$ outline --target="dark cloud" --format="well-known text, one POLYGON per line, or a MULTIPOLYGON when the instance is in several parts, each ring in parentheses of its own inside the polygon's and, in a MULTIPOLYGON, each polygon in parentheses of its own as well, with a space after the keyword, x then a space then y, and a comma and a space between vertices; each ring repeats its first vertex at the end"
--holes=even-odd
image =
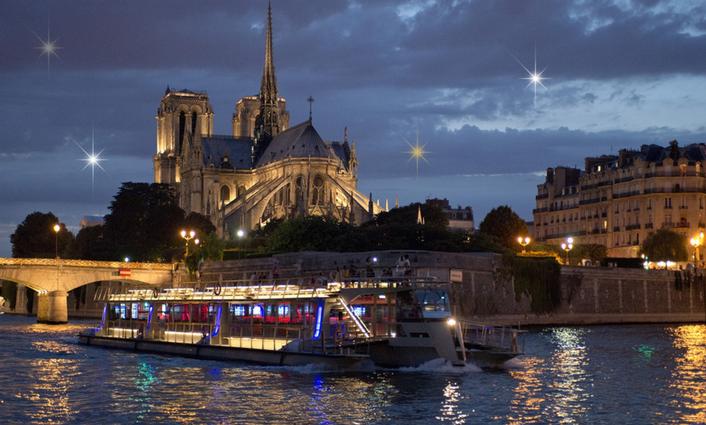
MULTIPOLYGON (((584 156, 676 138, 685 141, 705 141, 706 130, 644 117, 644 124, 627 127, 622 114, 645 107, 652 101, 645 93, 670 78, 683 86, 686 77, 706 78, 706 8, 698 2, 638 0, 615 2, 604 0, 435 0, 349 0, 274 0, 275 57, 280 93, 288 99, 293 124, 306 118, 308 95, 315 96, 314 121, 324 139, 341 139, 346 125, 357 143, 361 166, 361 189, 389 193, 403 186, 410 201, 428 195, 445 176, 531 173, 555 164, 580 165, 584 156), (418 129, 429 151, 429 164, 422 164, 422 176, 434 180, 407 185, 390 179, 412 177, 414 168, 404 154, 418 129), (531 68, 536 47, 539 66, 551 77, 536 106, 519 61, 531 68)), ((150 180, 155 131, 154 115, 165 86, 208 91, 214 109, 216 132, 229 133, 232 110, 237 97, 257 93, 262 65, 266 1, 175 1, 163 2, 82 0, 64 1, 3 2, 0 23, 0 161, 2 168, 0 199, 7 208, 0 215, 0 234, 36 205, 57 207, 72 219, 104 208, 122 180, 150 180), (107 175, 99 174, 92 192, 77 160, 81 153, 74 143, 88 144, 94 128, 97 149, 105 149, 107 175), (62 48, 47 74, 46 58, 39 56, 37 37, 45 37, 49 16, 52 36, 62 48)), ((532 195, 534 180, 518 187, 515 176, 497 183, 507 198, 489 189, 486 180, 479 184, 448 177, 449 196, 457 196, 483 209, 493 203, 515 203, 528 213, 532 195), (507 191, 508 183, 523 190, 507 191)), ((701 114, 698 96, 688 96, 678 101, 692 107, 694 116, 701 114)), ((664 115, 675 107, 675 99, 665 103, 664 115)))

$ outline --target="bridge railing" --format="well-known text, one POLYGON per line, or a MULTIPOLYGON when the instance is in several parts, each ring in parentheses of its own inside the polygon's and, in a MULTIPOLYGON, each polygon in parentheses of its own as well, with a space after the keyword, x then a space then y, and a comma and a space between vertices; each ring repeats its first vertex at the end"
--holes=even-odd
POLYGON ((150 270, 171 271, 176 267, 173 263, 153 263, 131 262, 109 261, 85 260, 45 258, 0 258, 0 266, 50 266, 54 267, 58 265, 68 267, 108 268, 121 269, 131 269, 150 270))

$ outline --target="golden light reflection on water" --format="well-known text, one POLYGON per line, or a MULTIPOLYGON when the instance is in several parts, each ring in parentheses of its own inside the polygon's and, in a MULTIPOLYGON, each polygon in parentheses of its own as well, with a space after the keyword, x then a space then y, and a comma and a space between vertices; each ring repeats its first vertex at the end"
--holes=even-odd
POLYGON ((439 415, 435 418, 442 422, 450 422, 454 424, 465 424, 468 416, 467 414, 463 413, 459 405, 462 399, 459 382, 454 380, 449 380, 443 390, 443 398, 439 415))
POLYGON ((69 394, 70 390, 70 384, 80 372, 76 361, 71 359, 50 358, 48 359, 35 359, 30 362, 30 369, 28 379, 29 389, 25 392, 16 393, 16 397, 29 402, 28 416, 33 419, 33 423, 64 423, 72 419, 76 412, 71 407, 69 394))
POLYGON ((552 338, 556 345, 551 360, 555 375, 548 385, 547 391, 548 407, 553 418, 560 423, 569 424, 578 423, 588 411, 588 401, 592 396, 590 389, 591 379, 586 369, 588 359, 584 334, 588 331, 581 328, 555 328, 551 330, 552 338))
POLYGON ((671 388, 675 389, 678 396, 674 400, 673 407, 678 409, 680 420, 685 423, 706 423, 706 325, 684 325, 668 329, 668 331, 673 337, 673 345, 679 355, 675 358, 676 364, 672 374, 671 388))
POLYGON ((517 383, 513 391, 513 397, 510 403, 510 412, 507 419, 509 424, 517 424, 534 423, 538 422, 541 416, 541 411, 542 405, 545 401, 544 397, 543 378, 541 374, 544 367, 544 360, 538 357, 526 357, 522 359, 522 367, 518 369, 512 369, 508 372, 517 383))

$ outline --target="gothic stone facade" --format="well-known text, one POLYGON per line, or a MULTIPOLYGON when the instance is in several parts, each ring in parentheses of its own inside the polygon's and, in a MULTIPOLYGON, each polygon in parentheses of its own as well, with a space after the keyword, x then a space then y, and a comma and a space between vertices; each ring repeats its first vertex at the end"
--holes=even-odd
POLYGON ((366 222, 382 208, 357 191, 357 161, 355 144, 349 143, 346 130, 342 141, 324 141, 314 127, 311 119, 290 128, 285 98, 278 96, 272 50, 272 29, 271 10, 268 10, 265 50, 265 61, 259 95, 242 97, 235 104, 231 135, 213 135, 213 111, 206 93, 167 89, 157 111, 157 151, 154 157, 154 182, 173 184, 178 188, 180 206, 188 212, 198 212, 210 218, 223 237, 232 237, 240 229, 253 229, 275 219, 309 215, 325 216, 354 223, 366 222))

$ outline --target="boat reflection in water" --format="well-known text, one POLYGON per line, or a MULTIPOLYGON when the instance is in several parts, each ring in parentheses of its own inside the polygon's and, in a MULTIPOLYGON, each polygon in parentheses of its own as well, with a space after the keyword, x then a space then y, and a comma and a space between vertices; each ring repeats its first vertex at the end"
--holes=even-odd
POLYGON ((79 335, 82 344, 221 360, 239 360, 281 365, 323 364, 336 367, 414 367, 439 358, 455 366, 465 366, 469 361, 485 366, 497 366, 521 353, 518 330, 471 323, 451 317, 447 283, 428 278, 375 278, 328 282, 318 279, 293 278, 270 282, 233 281, 162 290, 133 289, 117 293, 106 292, 98 294, 105 303, 101 325, 79 335))

